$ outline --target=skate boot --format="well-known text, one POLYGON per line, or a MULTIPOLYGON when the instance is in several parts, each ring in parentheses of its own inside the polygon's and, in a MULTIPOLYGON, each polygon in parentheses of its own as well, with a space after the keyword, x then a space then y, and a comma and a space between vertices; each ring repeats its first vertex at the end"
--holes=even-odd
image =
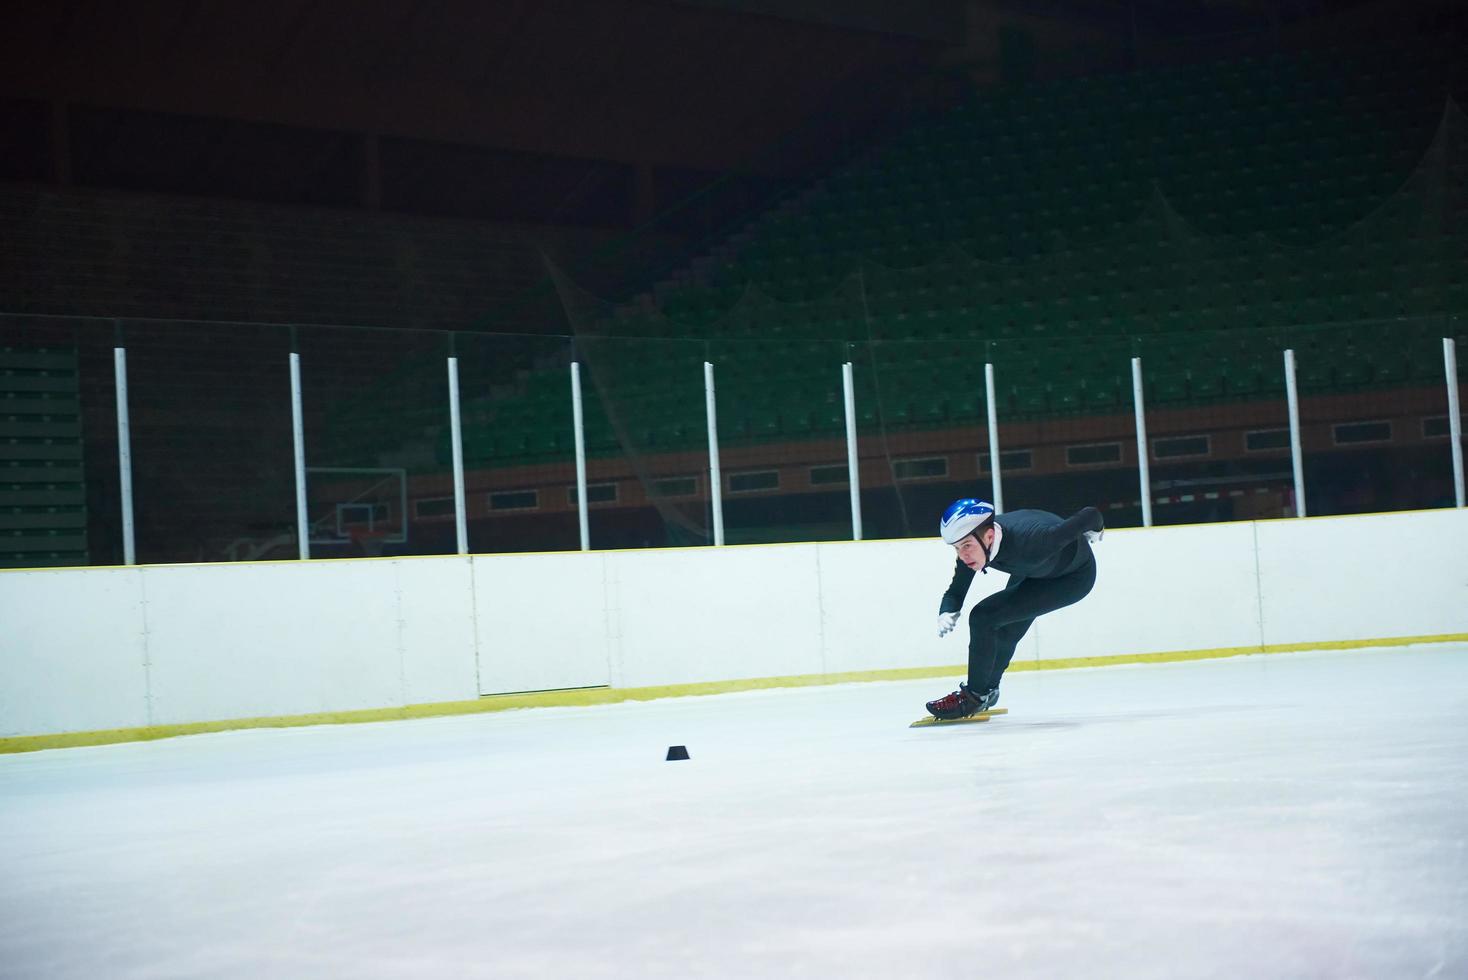
POLYGON ((926 704, 927 710, 938 720, 953 720, 967 717, 986 710, 997 702, 998 695, 997 688, 980 693, 975 693, 965 684, 961 683, 958 691, 926 704))

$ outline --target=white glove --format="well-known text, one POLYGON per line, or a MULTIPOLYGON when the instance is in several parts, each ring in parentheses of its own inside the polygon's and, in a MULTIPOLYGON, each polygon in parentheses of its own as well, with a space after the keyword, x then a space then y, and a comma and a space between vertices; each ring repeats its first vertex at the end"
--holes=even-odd
POLYGON ((1094 545, 1100 541, 1104 534, 1104 529, 1100 531, 1088 531, 1084 532, 1084 536, 1087 540, 1089 544, 1094 545))
POLYGON ((938 614, 938 637, 943 637, 955 629, 959 616, 959 612, 955 612, 943 613, 938 614))

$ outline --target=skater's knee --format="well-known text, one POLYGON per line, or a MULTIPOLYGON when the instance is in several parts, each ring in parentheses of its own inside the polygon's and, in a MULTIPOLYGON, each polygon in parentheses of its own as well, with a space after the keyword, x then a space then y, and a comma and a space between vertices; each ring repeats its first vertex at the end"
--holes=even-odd
POLYGON ((969 614, 969 621, 971 628, 993 630, 999 627, 1000 621, 993 609, 986 609, 981 605, 976 605, 969 614))

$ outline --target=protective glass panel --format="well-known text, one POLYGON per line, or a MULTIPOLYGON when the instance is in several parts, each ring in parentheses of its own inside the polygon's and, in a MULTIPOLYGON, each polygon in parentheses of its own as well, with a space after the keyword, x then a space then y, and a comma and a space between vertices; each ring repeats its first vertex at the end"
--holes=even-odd
POLYGON ((589 453, 594 451, 596 483, 615 485, 616 505, 604 504, 597 509, 592 524, 593 548, 654 547, 713 544, 704 370, 707 349, 703 341, 609 336, 579 336, 575 348, 583 368, 587 399, 586 422, 589 453))
MULTIPOLYGON (((576 550, 580 545, 575 493, 575 467, 569 344, 565 337, 456 335, 451 339, 459 369, 468 550, 474 553, 492 553, 576 550)), ((421 480, 410 497, 411 518, 424 535, 454 535, 451 433, 447 418, 435 434, 434 478, 421 480)))
POLYGON ((440 332, 398 331, 313 326, 299 328, 294 335, 301 362, 308 520, 312 558, 376 557, 386 555, 452 554, 457 550, 453 523, 416 524, 411 520, 413 498, 443 484, 443 471, 437 455, 438 434, 450 424, 447 373, 448 336, 440 332))
MULTIPOLYGON (((1000 465, 1004 510, 1036 508, 1067 516, 1087 504, 1102 509, 1109 526, 1137 526, 1142 520, 1130 362, 1132 346, 1124 337, 1055 330, 994 340, 987 345, 987 357, 994 366, 996 412, 999 423, 1000 465)), ((987 455, 980 463, 985 479, 991 479, 992 469, 987 455)), ((982 384, 982 364, 974 364, 973 375, 982 384)))
POLYGON ((1452 327, 1444 317, 1425 318, 1366 321, 1284 331, 1283 339, 1295 352, 1307 509, 1310 516, 1408 510, 1453 505, 1450 445, 1437 428, 1448 416, 1443 339, 1452 327))
POLYGON ((978 450, 988 445, 984 419, 982 358, 976 377, 959 360, 948 356, 949 345, 904 339, 867 341, 851 345, 861 478, 864 538, 931 537, 944 507, 956 497, 976 495, 978 450))
POLYGON ((1142 367, 1154 525, 1182 524, 1290 516, 1293 512, 1293 485, 1282 359, 1273 335, 1256 331, 1181 330, 1135 337, 1132 345, 1142 367))
POLYGON ((297 557, 291 434, 288 331, 280 326, 128 320, 120 325, 121 342, 126 346, 137 550, 140 563, 253 560, 297 557))
POLYGON ((657 311, 642 304, 617 306, 593 296, 561 277, 556 285, 595 393, 588 397, 588 444, 614 449, 630 484, 619 516, 606 509, 593 532, 593 547, 702 545, 715 541, 704 364, 712 365, 721 463, 722 512, 725 540, 728 544, 848 538, 852 529, 846 480, 821 482, 845 457, 840 378, 851 314, 840 295, 779 298, 755 287, 682 287, 657 311))
POLYGON ((841 341, 791 335, 777 326, 769 337, 759 337, 754 329, 747 336, 709 344, 711 361, 716 371, 726 544, 851 539, 852 532, 842 375, 847 346, 841 341))

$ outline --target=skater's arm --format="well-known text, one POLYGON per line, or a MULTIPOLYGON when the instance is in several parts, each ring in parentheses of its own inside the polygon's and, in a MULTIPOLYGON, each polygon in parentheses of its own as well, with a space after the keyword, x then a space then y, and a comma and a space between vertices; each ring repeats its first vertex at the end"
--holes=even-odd
POLYGON ((1045 555, 1054 554, 1074 542, 1088 531, 1100 532, 1103 528, 1104 522, 1100 512, 1096 507, 1087 506, 1068 518, 1055 525, 1033 531, 1029 536, 1036 550, 1045 555))
POLYGON ((955 572, 951 583, 940 602, 940 614, 956 612, 961 609, 968 589, 976 573, 973 569, 969 568, 960 560, 955 562, 955 572))

